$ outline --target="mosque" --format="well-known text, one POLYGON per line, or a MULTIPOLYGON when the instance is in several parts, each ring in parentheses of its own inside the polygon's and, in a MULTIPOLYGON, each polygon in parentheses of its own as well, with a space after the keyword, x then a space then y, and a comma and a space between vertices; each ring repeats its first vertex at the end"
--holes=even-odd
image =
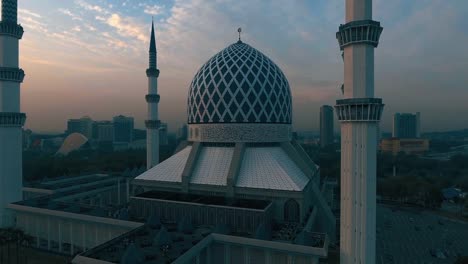
MULTIPOLYGON (((327 258, 329 247, 336 244, 336 220, 324 195, 329 191, 321 181, 319 168, 292 137, 292 98, 288 80, 280 68, 268 57, 248 44, 239 39, 213 56, 198 70, 189 86, 187 105, 188 140, 168 159, 159 163, 158 79, 159 75, 155 34, 153 24, 150 39, 148 76, 148 93, 145 98, 148 104, 147 137, 147 168, 124 172, 120 175, 88 175, 27 184, 21 189, 21 163, 11 162, 16 156, 0 157, 0 169, 12 176, 2 183, 1 203, 2 227, 14 225, 34 238, 34 246, 51 252, 74 256, 72 264, 103 263, 319 263, 319 259, 327 258)), ((18 40, 22 38, 23 29, 17 23, 17 0, 2 0, 2 19, 0 31, 0 52, 6 60, 1 61, 0 92, 15 88, 18 93, 7 94, 19 102, 19 87, 25 73, 18 68, 18 40)), ((26 117, 19 112, 19 106, 4 110, 0 103, 0 138, 15 155, 21 147, 15 140, 26 117)))

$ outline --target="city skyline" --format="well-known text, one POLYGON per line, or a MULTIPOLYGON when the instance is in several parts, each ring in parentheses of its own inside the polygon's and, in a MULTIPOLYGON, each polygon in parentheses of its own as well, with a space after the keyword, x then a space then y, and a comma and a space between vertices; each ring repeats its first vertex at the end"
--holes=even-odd
MULTIPOLYGON (((28 33, 21 43, 20 59, 27 74, 22 89, 22 109, 29 116, 25 127, 37 131, 59 132, 64 130, 67 119, 89 115, 96 119, 107 119, 118 114, 135 116, 135 127, 143 129, 146 115, 145 91, 147 86, 142 69, 146 66, 149 35, 148 23, 154 15, 160 69, 159 92, 163 100, 160 105, 160 119, 168 122, 171 132, 186 122, 186 97, 190 81, 206 58, 222 49, 225 45, 237 41, 237 27, 243 27, 242 40, 263 50, 283 69, 290 83, 294 101, 293 123, 295 130, 318 130, 319 122, 317 113, 321 104, 333 105, 336 98, 341 96, 339 88, 342 82, 342 62, 333 33, 337 24, 343 23, 344 5, 342 1, 320 1, 314 4, 302 2, 284 3, 276 1, 251 5, 247 2, 204 3, 202 8, 196 1, 91 1, 78 0, 74 1, 50 1, 46 4, 33 1, 19 2, 19 20, 28 33), (73 98, 73 100, 57 100, 57 98, 73 98), (207 21, 217 21, 216 26, 207 21)), ((468 33, 461 31, 466 23, 461 15, 468 5, 466 1, 423 1, 416 4, 403 1, 381 1, 376 1, 375 19, 387 21, 380 51, 376 51, 376 96, 386 97, 386 110, 382 118, 383 131, 390 131, 393 112, 421 112, 431 120, 422 124, 422 131, 462 129, 468 120, 462 113, 468 111, 468 106, 462 103, 468 92, 463 86, 468 80, 464 73, 468 56, 460 52, 468 39, 468 33), (412 37, 412 43, 389 41, 402 36, 412 37), (436 111, 432 105, 435 99, 451 104, 440 104, 436 111), (431 23, 435 16, 446 22, 435 25, 431 23)))

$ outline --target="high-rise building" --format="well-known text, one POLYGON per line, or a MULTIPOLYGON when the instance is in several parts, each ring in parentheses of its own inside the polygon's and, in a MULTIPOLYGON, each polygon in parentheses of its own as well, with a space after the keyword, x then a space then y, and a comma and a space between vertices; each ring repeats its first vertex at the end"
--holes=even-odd
POLYGON ((114 126, 112 122, 110 121, 99 121, 95 122, 97 136, 96 140, 99 142, 113 142, 114 138, 114 126))
POLYGON ((332 107, 328 105, 325 105, 320 108, 320 143, 321 147, 324 147, 329 145, 333 143, 334 137, 333 123, 334 121, 333 111, 333 107, 332 107))
POLYGON ((393 131, 392 136, 396 138, 420 138, 420 112, 416 112, 415 114, 407 113, 395 113, 393 120, 393 131))
POLYGON ((23 80, 25 75, 23 70, 19 68, 19 39, 21 39, 23 34, 23 29, 17 22, 17 0, 2 0, 1 18, 0 25, 0 228, 10 226, 14 222, 12 213, 6 208, 9 203, 21 200, 22 196, 22 128, 26 119, 26 115, 20 111, 20 84, 23 80))
POLYGON ((168 127, 167 123, 161 123, 161 126, 159 130, 160 144, 161 145, 168 145, 168 127))
POLYGON ((146 127, 147 131, 147 169, 151 168, 159 163, 159 135, 160 121, 158 118, 158 104, 160 100, 160 97, 158 93, 158 84, 159 70, 157 67, 157 53, 155 36, 154 27, 154 23, 152 23, 150 42, 149 55, 149 67, 146 71, 148 79, 148 93, 145 98, 148 104, 148 118, 145 122, 146 127))
POLYGON ((67 130, 66 132, 68 135, 74 133, 79 133, 83 135, 88 138, 92 138, 93 134, 93 121, 90 117, 86 116, 83 117, 78 119, 69 119, 67 123, 67 130))
POLYGON ((372 0, 346 0, 346 24, 339 25, 339 30, 336 34, 340 47, 343 52, 344 68, 344 99, 338 100, 335 109, 341 125, 341 184, 340 263, 376 263, 376 160, 378 129, 383 108, 382 99, 374 97, 374 50, 378 45, 380 35, 383 29, 378 21, 372 21, 372 0))
POLYGON ((133 141, 134 119, 133 117, 128 117, 121 115, 120 115, 113 118, 113 139, 114 143, 129 143, 133 141))

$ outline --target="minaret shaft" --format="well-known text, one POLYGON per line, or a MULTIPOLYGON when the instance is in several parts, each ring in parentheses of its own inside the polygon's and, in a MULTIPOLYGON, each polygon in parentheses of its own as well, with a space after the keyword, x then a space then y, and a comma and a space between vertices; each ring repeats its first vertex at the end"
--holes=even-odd
POLYGON ((344 99, 337 101, 336 109, 341 125, 341 206, 340 239, 340 263, 345 264, 354 264, 375 263, 376 215, 376 163, 377 143, 380 117, 383 109, 382 99, 374 98, 374 49, 378 44, 379 37, 382 30, 379 23, 372 20, 372 0, 346 0, 346 25, 341 25, 337 37, 343 52, 344 64, 344 99))
POLYGON ((154 29, 154 25, 152 25, 149 54, 149 67, 146 72, 148 79, 148 93, 146 96, 146 100, 148 104, 147 113, 148 118, 145 122, 147 130, 147 170, 153 167, 159 163, 159 133, 160 123, 158 115, 158 105, 159 101, 158 88, 158 81, 159 71, 157 68, 157 56, 155 36, 154 29))
POLYGON ((8 227, 14 224, 14 215, 7 208, 8 204, 22 199, 22 129, 25 119, 25 115, 20 112, 20 84, 23 80, 24 76, 23 70, 19 69, 19 41, 23 34, 23 28, 17 24, 17 0, 2 0, 2 20, 0 23, 0 228, 8 227))

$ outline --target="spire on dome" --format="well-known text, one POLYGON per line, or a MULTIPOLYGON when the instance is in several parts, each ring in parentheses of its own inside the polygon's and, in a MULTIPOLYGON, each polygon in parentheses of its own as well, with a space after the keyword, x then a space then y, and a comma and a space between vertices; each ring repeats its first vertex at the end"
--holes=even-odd
POLYGON ((154 22, 152 19, 152 25, 150 41, 150 46, 149 50, 150 54, 152 52, 156 53, 157 52, 156 49, 156 44, 154 28, 154 22))

